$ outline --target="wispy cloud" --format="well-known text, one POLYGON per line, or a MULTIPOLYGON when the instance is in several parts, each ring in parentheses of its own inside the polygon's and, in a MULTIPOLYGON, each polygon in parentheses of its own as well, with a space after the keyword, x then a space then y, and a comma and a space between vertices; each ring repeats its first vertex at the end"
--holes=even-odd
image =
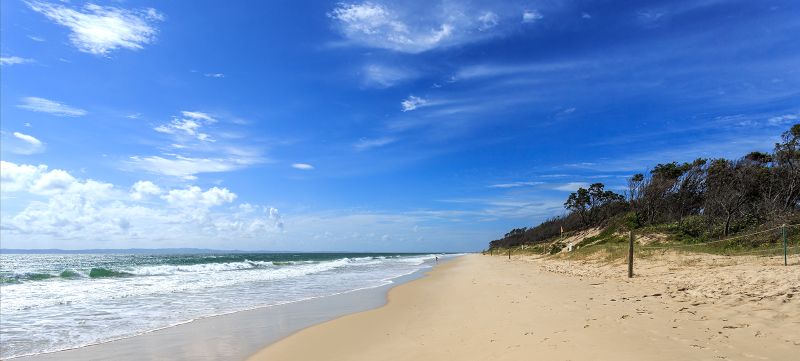
POLYGON ((1 132, 2 138, 3 150, 16 154, 23 155, 30 155, 40 153, 45 150, 45 146, 43 142, 31 135, 18 132, 9 133, 1 132))
POLYGON ((566 115, 574 113, 576 110, 576 108, 574 107, 569 107, 571 108, 567 108, 559 112, 559 115, 566 115))
POLYGON ((291 165, 292 167, 293 168, 301 170, 313 170, 315 167, 313 165, 305 163, 295 163, 291 165))
POLYGON ((543 18, 543 15, 536 10, 535 9, 533 10, 527 10, 522 13, 522 22, 525 23, 532 23, 543 18))
POLYGON ((371 139, 363 138, 354 144, 355 149, 360 151, 365 150, 372 148, 380 147, 396 142, 397 140, 396 138, 388 137, 382 137, 376 138, 371 139))
MULTIPOLYGON (((256 147, 241 144, 241 139, 235 142, 228 136, 229 130, 220 127, 218 118, 207 113, 198 111, 181 111, 179 116, 175 116, 170 122, 153 127, 154 131, 166 135, 168 143, 160 147, 161 155, 133 155, 122 164, 124 169, 135 169, 163 175, 179 177, 185 179, 196 179, 198 174, 207 173, 216 173, 234 171, 267 161, 262 155, 262 151, 256 147)), ((231 126, 243 126, 233 121, 226 121, 224 125, 231 126)))
POLYGON ((167 134, 188 136, 204 142, 212 142, 216 141, 208 134, 198 130, 205 124, 212 124, 216 122, 216 120, 207 114, 202 112, 182 111, 182 118, 175 118, 167 124, 162 124, 154 128, 155 131, 167 134))
POLYGON ((76 108, 48 99, 37 97, 26 97, 22 99, 22 104, 19 104, 18 107, 31 111, 47 113, 59 116, 68 116, 73 117, 86 115, 88 112, 82 109, 76 108))
POLYGON ((504 15, 473 4, 456 2, 431 3, 427 2, 381 2, 339 3, 328 15, 335 23, 341 32, 351 43, 369 47, 386 49, 406 53, 419 53, 439 48, 464 44, 495 36, 501 33, 497 28, 504 15))
POLYGON ((168 155, 166 156, 133 156, 129 158, 129 163, 133 168, 159 174, 178 177, 190 180, 197 178, 196 174, 227 172, 242 169, 248 166, 259 163, 261 160, 257 158, 235 157, 219 157, 213 158, 189 157, 178 155, 168 155))
POLYGON ((413 95, 411 95, 401 102, 401 107, 403 112, 413 111, 419 107, 425 106, 428 102, 427 100, 413 95))
POLYGON ((488 11, 478 17, 480 23, 479 28, 480 31, 485 31, 493 28, 498 25, 499 21, 499 16, 495 13, 491 11, 488 11))
POLYGON ((518 75, 528 73, 528 74, 545 73, 560 71, 566 71, 580 67, 588 67, 593 65, 591 63, 580 61, 564 61, 560 62, 540 62, 521 64, 482 64, 465 66, 458 70, 454 78, 459 80, 505 76, 518 75))
POLYGON ((377 64, 368 64, 362 68, 361 72, 363 77, 363 84, 370 87, 384 88, 388 88, 412 79, 418 77, 418 73, 408 69, 394 66, 377 64))
POLYGON ((39 42, 43 42, 46 40, 42 37, 33 35, 28 35, 28 38, 34 41, 39 42))
POLYGON ((205 77, 216 78, 224 78, 225 76, 225 74, 221 73, 205 73, 204 75, 205 77))
POLYGON ((528 181, 518 181, 520 182, 505 183, 489 185, 488 188, 511 188, 526 187, 540 185, 544 183, 542 182, 528 181))
POLYGON ((543 219, 550 216, 563 209, 563 201, 557 198, 552 198, 536 194, 521 196, 489 198, 473 198, 440 200, 440 202, 459 204, 461 209, 456 209, 419 212, 428 216, 444 218, 453 221, 461 221, 469 219, 480 221, 494 221, 500 219, 543 219))
POLYGON ((12 133, 16 138, 21 140, 37 148, 41 147, 43 144, 40 140, 30 135, 25 134, 17 132, 12 133))
POLYGON ((579 188, 588 188, 589 184, 584 182, 570 182, 568 183, 567 183, 555 186, 553 189, 561 191, 570 192, 574 192, 579 188))
POLYGON ((116 7, 95 5, 90 3, 79 9, 75 9, 64 5, 40 1, 31 1, 27 3, 31 9, 44 15, 55 23, 68 27, 71 32, 69 36, 71 42, 80 51, 97 55, 106 56, 112 51, 122 48, 132 50, 138 50, 155 41, 158 32, 154 24, 164 20, 164 16, 153 8, 130 10, 116 7))
POLYGON ((181 111, 181 114, 185 117, 194 119, 198 120, 202 120, 206 121, 210 123, 215 123, 216 121, 217 120, 207 113, 195 111, 181 111))
POLYGON ((784 114, 786 115, 775 116, 768 119, 767 122, 769 125, 778 126, 792 123, 800 119, 800 114, 784 114))
POLYGON ((8 57, 0 57, 0 65, 13 65, 30 63, 34 62, 34 60, 29 58, 24 58, 16 56, 12 56, 8 57))

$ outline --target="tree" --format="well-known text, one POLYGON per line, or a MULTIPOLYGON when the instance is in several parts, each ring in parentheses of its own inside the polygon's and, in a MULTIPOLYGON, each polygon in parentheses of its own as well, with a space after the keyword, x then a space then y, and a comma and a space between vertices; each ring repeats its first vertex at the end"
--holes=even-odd
POLYGON ((608 191, 604 190, 604 184, 600 183, 594 183, 587 189, 580 187, 576 192, 571 193, 564 205, 569 210, 576 213, 580 216, 582 224, 586 226, 593 226, 608 218, 608 208, 615 203, 620 203, 624 202, 624 197, 612 191, 608 191))
POLYGON ((578 214, 580 218, 583 225, 588 225, 588 211, 590 207, 591 202, 588 190, 581 187, 575 192, 570 194, 567 200, 564 204, 565 208, 573 212, 578 214))
POLYGON ((775 163, 776 181, 780 190, 779 205, 781 213, 797 210, 800 199, 800 124, 795 124, 790 130, 782 134, 782 143, 776 143, 774 151, 773 160, 775 163))
POLYGON ((725 236, 740 229, 767 222, 779 224, 800 216, 800 124, 796 124, 783 134, 771 153, 755 151, 735 160, 721 159, 708 160, 699 158, 691 162, 680 163, 674 162, 658 164, 649 172, 635 174, 628 179, 626 197, 607 190, 602 183, 594 183, 586 189, 580 188, 569 196, 564 204, 569 214, 548 220, 533 228, 511 230, 503 240, 492 241, 492 245, 504 245, 519 242, 539 242, 557 236, 561 226, 570 231, 598 226, 610 219, 630 210, 635 211, 637 225, 672 223, 683 229, 685 218, 692 216, 691 228, 695 230, 692 234, 699 235, 697 224, 720 225, 725 236))
POLYGON ((724 219, 724 236, 729 235, 731 222, 739 216, 747 203, 754 199, 757 191, 757 182, 753 173, 754 168, 748 165, 744 159, 737 161, 731 161, 724 159, 717 159, 712 162, 708 170, 707 181, 708 185, 707 196, 707 208, 710 216, 721 215, 724 219))

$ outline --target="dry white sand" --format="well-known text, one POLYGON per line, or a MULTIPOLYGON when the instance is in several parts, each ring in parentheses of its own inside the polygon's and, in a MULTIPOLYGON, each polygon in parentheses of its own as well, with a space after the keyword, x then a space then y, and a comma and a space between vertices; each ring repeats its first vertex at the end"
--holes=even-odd
POLYGON ((657 260, 640 262, 634 280, 625 279, 625 265, 620 262, 610 264, 587 261, 541 260, 530 257, 516 257, 511 261, 499 256, 468 255, 439 266, 425 278, 399 286, 390 291, 388 304, 381 308, 347 316, 303 330, 267 347, 252 356, 251 360, 666 360, 797 360, 800 350, 800 266, 785 267, 757 261, 733 261, 699 256, 699 260, 677 255, 667 255, 657 260))

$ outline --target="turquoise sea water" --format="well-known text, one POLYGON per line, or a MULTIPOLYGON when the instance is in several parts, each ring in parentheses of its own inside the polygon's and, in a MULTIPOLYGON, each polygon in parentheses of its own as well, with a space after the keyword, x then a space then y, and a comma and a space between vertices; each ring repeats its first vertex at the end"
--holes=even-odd
POLYGON ((221 254, 0 254, 0 357, 5 358, 73 348, 130 336, 210 316, 386 285, 394 279, 430 266, 435 256, 431 254, 283 253, 221 254))

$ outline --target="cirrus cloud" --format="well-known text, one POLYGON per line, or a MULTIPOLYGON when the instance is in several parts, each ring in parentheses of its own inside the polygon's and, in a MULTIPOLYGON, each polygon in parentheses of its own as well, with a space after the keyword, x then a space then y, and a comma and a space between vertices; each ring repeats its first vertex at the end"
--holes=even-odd
POLYGON ((305 163, 295 163, 291 165, 293 168, 301 170, 312 170, 316 168, 313 165, 305 163))
POLYGON ((45 147, 44 143, 34 136, 18 132, 12 132, 10 135, 2 131, 2 142, 5 147, 5 149, 15 154, 28 155, 40 153, 44 151, 45 147))
POLYGON ((428 102, 426 99, 412 95, 401 102, 401 107, 403 112, 413 111, 419 107, 425 106, 428 102))
POLYGON ((30 63, 34 62, 34 60, 32 59, 19 57, 17 56, 12 56, 8 57, 0 57, 0 65, 12 65, 30 63))
POLYGON ((351 43, 363 46, 386 49, 406 53, 419 53, 439 48, 464 44, 480 40, 498 34, 489 30, 496 28, 501 18, 497 13, 483 9, 472 8, 470 4, 455 3, 437 4, 432 5, 428 2, 405 3, 389 2, 384 3, 367 1, 359 3, 339 3, 328 15, 334 22, 340 31, 351 43))
POLYGON ((21 108, 32 111, 52 114, 58 116, 64 116, 73 117, 87 115, 87 111, 79 108, 75 108, 52 100, 38 97, 24 97, 21 104, 17 106, 21 108))

